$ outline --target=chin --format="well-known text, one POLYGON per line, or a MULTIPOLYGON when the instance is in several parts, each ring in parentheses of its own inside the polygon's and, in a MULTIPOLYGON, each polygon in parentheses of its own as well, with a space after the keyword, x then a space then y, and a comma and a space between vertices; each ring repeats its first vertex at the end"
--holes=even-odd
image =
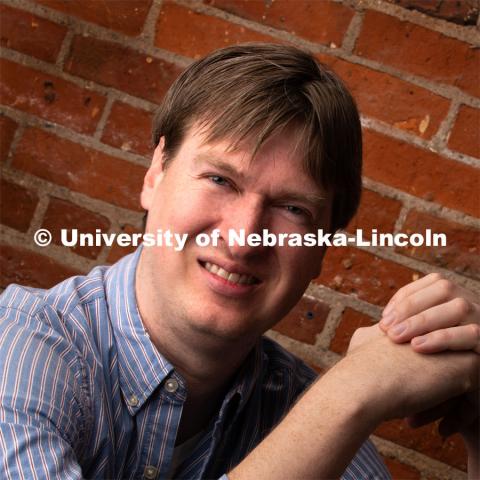
POLYGON ((200 316, 196 317, 194 321, 190 323, 190 327, 196 334, 200 334, 205 338, 209 338, 215 341, 221 340, 231 342, 238 342, 239 340, 243 340, 247 341, 251 338, 259 337, 262 332, 255 330, 250 317, 249 319, 242 319, 238 317, 232 318, 228 315, 224 315, 220 318, 217 316, 210 316, 200 321, 200 316))

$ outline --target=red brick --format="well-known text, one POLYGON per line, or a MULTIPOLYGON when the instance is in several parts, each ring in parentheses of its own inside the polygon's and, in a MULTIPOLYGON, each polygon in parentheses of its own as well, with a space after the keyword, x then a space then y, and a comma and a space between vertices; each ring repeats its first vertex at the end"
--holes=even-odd
POLYGON ((461 75, 459 76, 458 81, 455 85, 460 88, 473 95, 480 97, 480 83, 478 80, 478 72, 480 68, 480 49, 471 47, 469 47, 470 49, 466 55, 467 57, 466 62, 466 66, 461 75))
POLYGON ((479 14, 479 5, 478 0, 466 0, 460 1, 446 1, 440 2, 437 16, 446 20, 462 25, 476 25, 479 14))
POLYGON ((350 294, 368 302, 379 305, 385 305, 398 289, 414 280, 419 273, 388 260, 382 259, 362 250, 348 247, 330 247, 327 252, 321 275, 313 281, 346 294, 350 294))
POLYGON ((478 82, 478 72, 480 57, 479 52, 469 44, 415 24, 400 20, 394 17, 376 11, 366 10, 361 32, 356 44, 354 52, 359 55, 432 80, 458 86, 473 95, 480 96, 480 82, 478 82))
POLYGON ((291 0, 277 0, 273 2, 226 0, 204 0, 205 2, 241 17, 279 29, 314 42, 329 45, 333 42, 339 47, 342 43, 344 35, 354 14, 354 10, 337 2, 329 1, 305 0, 298 2, 293 6, 291 0))
POLYGON ((262 34, 239 25, 234 24, 217 17, 209 16, 170 2, 163 2, 162 9, 157 20, 155 46, 189 57, 196 58, 203 56, 213 50, 229 45, 252 41, 278 41, 269 36, 262 34))
POLYGON ((450 101, 425 89, 383 73, 329 56, 319 55, 319 59, 331 67, 344 81, 354 96, 362 114, 379 119, 397 128, 408 131, 423 138, 431 138, 437 131, 449 108, 450 101))
POLYGON ((65 68, 68 72, 99 83, 157 103, 160 102, 169 86, 182 70, 174 65, 165 61, 157 59, 120 45, 89 37, 77 36, 73 40, 70 55, 66 63, 65 68))
POLYGON ((358 211, 348 225, 346 230, 351 233, 354 233, 356 229, 362 229, 364 238, 371 238, 371 233, 372 229, 377 229, 377 232, 386 233, 393 232, 395 223, 400 211, 402 205, 401 202, 385 197, 373 191, 363 188, 361 202, 358 211))
POLYGON ((0 5, 0 42, 1 46, 7 47, 48 62, 55 62, 67 30, 65 27, 27 12, 4 5, 0 5))
POLYGON ((458 113, 455 124, 450 135, 448 143, 449 148, 450 148, 474 157, 480 158, 480 110, 468 106, 462 105, 458 113))
MULTIPOLYGON (((88 233, 95 234, 96 229, 100 229, 102 233, 108 233, 110 225, 110 221, 105 217, 65 200, 54 198, 51 198, 43 220, 42 227, 48 229, 52 234, 53 244, 62 245, 60 239, 61 237, 60 232, 62 228, 68 230, 77 229, 79 233, 88 233)), ((102 248, 98 246, 77 246, 71 248, 73 252, 80 255, 92 259, 96 259, 102 248)))
POLYGON ((27 232, 36 207, 38 202, 38 198, 36 194, 19 185, 9 182, 2 178, 0 181, 0 220, 2 224, 6 225, 22 232, 27 232))
POLYGON ((384 423, 379 426, 374 433, 379 436, 410 449, 420 452, 430 457, 462 470, 466 470, 467 455, 463 442, 458 434, 444 439, 437 433, 437 422, 415 429, 410 428, 403 420, 394 420, 384 423))
POLYGON ((17 126, 16 122, 0 113, 0 162, 6 162, 8 156, 11 143, 16 130, 17 126))
POLYGON ((28 250, 24 248, 5 245, 0 245, 0 255, 2 268, 0 270, 0 288, 4 288, 10 284, 14 283, 39 288, 49 288, 61 281, 71 276, 80 274, 81 272, 36 252, 28 250))
POLYGON ((468 227, 455 222, 451 222, 425 213, 413 210, 409 212, 401 231, 409 233, 417 232, 424 234, 427 228, 432 230, 432 233, 444 233, 447 238, 447 247, 428 247, 424 246, 418 247, 397 247, 396 251, 403 254, 417 259, 476 279, 480 279, 480 231, 472 227, 468 227))
POLYGON ((65 187, 125 208, 140 210, 139 197, 146 169, 141 166, 110 156, 98 151, 81 146, 70 141, 40 130, 31 128, 27 130, 18 145, 12 163, 13 167, 65 187))
POLYGON ((65 13, 116 31, 132 36, 139 35, 143 28, 144 23, 152 2, 151 0, 138 0, 134 1, 130 0, 70 0, 66 2, 63 0, 36 0, 36 2, 65 13))
POLYGON ((103 134, 102 141, 108 144, 126 151, 132 151, 144 155, 153 153, 153 149, 151 141, 151 135, 153 114, 144 110, 141 110, 124 103, 118 102, 114 103, 103 134))
POLYGON ((341 320, 335 331, 335 335, 330 344, 330 350, 343 355, 346 353, 352 336, 357 329, 363 327, 368 327, 374 325, 374 321, 371 317, 350 308, 346 308, 342 315, 341 320))
POLYGON ((388 0, 405 8, 419 11, 426 14, 462 25, 475 25, 478 17, 478 0, 452 0, 442 1, 436 0, 432 1, 418 0, 388 0))
MULTIPOLYGON (((133 252, 137 249, 133 246, 123 247, 115 243, 110 249, 107 259, 107 263, 114 263, 124 256, 133 252)), ((126 224, 121 226, 121 233, 127 233, 131 235, 137 233, 142 233, 142 231, 128 224, 126 224)))
POLYGON ((397 140, 366 129, 364 133, 364 175, 374 180, 402 190, 410 194, 474 216, 480 216, 480 191, 478 187, 480 180, 480 170, 460 162, 444 158, 433 152, 415 147, 403 141, 397 140))
POLYGON ((305 297, 303 297, 300 301, 289 313, 283 320, 276 325, 273 329, 281 333, 304 343, 314 344, 316 340, 316 335, 320 333, 323 329, 329 312, 329 306, 322 302, 305 297))
POLYGON ((384 457, 385 463, 392 477, 392 480, 421 480, 421 474, 417 469, 402 463, 396 459, 388 457, 384 457))
POLYGON ((84 89, 74 84, 64 80, 1 58, 0 63, 1 74, 0 93, 0 103, 33 114, 52 122, 58 123, 82 133, 93 133, 100 117, 105 104, 105 98, 97 93, 84 89))

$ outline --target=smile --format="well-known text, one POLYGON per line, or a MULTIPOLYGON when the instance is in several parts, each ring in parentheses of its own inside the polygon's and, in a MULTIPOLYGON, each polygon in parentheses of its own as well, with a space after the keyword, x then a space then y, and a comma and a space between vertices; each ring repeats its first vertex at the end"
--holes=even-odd
POLYGON ((213 263, 207 262, 201 263, 207 271, 228 281, 235 284, 251 285, 259 282, 254 276, 248 275, 241 275, 236 273, 232 273, 227 271, 221 267, 213 263))

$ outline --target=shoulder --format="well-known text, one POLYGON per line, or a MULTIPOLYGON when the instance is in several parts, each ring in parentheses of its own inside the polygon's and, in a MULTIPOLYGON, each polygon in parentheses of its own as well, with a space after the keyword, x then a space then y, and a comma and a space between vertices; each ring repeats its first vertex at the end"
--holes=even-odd
POLYGON ((90 301, 104 295, 104 278, 105 270, 109 267, 95 267, 88 275, 82 276, 73 276, 61 282, 50 289, 41 289, 12 284, 0 295, 0 307, 3 311, 7 310, 19 312, 31 317, 36 315, 42 310, 52 308, 61 315, 67 314, 80 304, 88 303, 90 301))
POLYGON ((8 330, 21 328, 28 331, 47 332, 71 341, 81 331, 85 331, 84 325, 86 321, 86 311, 88 304, 95 300, 104 298, 105 292, 103 277, 105 267, 96 267, 86 276, 75 276, 67 279, 50 289, 38 289, 12 284, 6 289, 0 297, 0 333, 8 330))
MULTIPOLYGON (((68 321, 67 315, 71 307, 66 307, 67 297, 72 297, 74 288, 61 284, 54 288, 63 288, 64 292, 53 293, 47 290, 33 289, 12 284, 0 297, 0 411, 5 425, 21 423, 33 427, 50 430, 53 426, 72 446, 80 441, 85 430, 90 404, 87 381, 87 366, 83 359, 80 351, 73 340, 75 333, 68 321)), ((66 283, 76 281, 69 278, 66 283)))
POLYGON ((88 333, 86 307, 89 302, 104 295, 102 276, 102 269, 96 268, 89 275, 72 277, 48 290, 37 289, 13 284, 8 287, 0 297, 0 379, 0 393, 9 391, 15 398, 37 392, 46 399, 52 394, 52 385, 61 385, 66 389, 73 389, 72 393, 82 396, 86 389, 85 381, 88 369, 83 353, 85 338, 88 333), (44 390, 38 391, 38 385, 43 385, 44 390))

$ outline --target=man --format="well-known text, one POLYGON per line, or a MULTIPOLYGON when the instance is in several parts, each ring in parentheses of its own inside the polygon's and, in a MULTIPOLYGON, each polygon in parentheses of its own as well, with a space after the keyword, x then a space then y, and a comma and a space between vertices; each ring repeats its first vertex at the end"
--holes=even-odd
MULTIPOLYGON (((191 65, 172 86, 161 105, 154 127, 156 149, 142 189, 141 204, 148 212, 146 233, 169 230, 189 235, 182 251, 156 246, 142 248, 110 268, 98 267, 85 277, 74 277, 47 291, 10 286, 2 297, 0 316, 0 435, 2 462, 7 478, 218 478, 227 473, 230 479, 271 478, 389 478, 368 437, 379 421, 426 412, 413 418, 416 422, 445 415, 453 398, 463 402, 476 389, 478 308, 472 295, 432 275, 405 287, 394 298, 380 328, 360 332, 354 339, 349 354, 299 398, 315 378, 314 371, 261 335, 286 315, 320 271, 324 248, 228 245, 228 231, 302 233, 343 228, 354 213, 360 196, 361 146, 360 122, 355 104, 339 80, 307 54, 292 47, 258 44, 222 49, 191 65), (194 240, 197 234, 219 232, 218 246, 200 247, 194 240), (432 346, 429 337, 450 328, 449 338, 432 346), (428 341, 399 346, 424 332, 428 341), (394 330, 407 321, 409 327, 397 336, 394 330), (431 356, 429 351, 462 350, 431 356)), ((460 427, 471 449, 475 449, 474 408, 460 427)))

